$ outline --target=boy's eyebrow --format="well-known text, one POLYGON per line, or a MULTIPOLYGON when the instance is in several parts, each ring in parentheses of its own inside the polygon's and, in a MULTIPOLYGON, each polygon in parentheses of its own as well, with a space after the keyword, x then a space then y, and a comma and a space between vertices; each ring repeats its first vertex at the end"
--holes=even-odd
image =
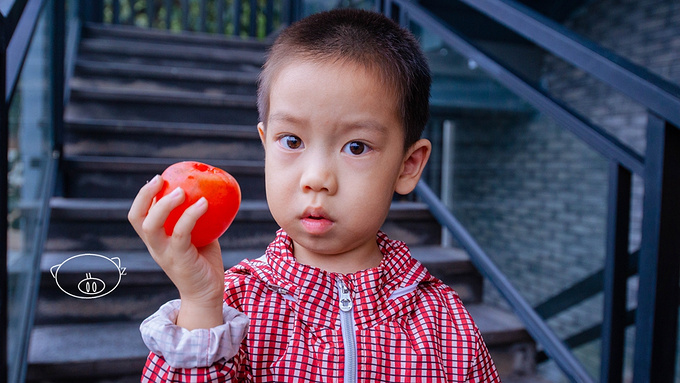
POLYGON ((302 120, 290 114, 282 112, 277 112, 279 113, 274 113, 269 116, 269 121, 286 122, 295 124, 299 124, 303 122, 302 120))
MULTIPOLYGON (((366 120, 350 121, 342 124, 352 129, 361 129, 376 130, 381 133, 385 133, 390 129, 379 122, 368 119, 366 120)), ((288 113, 282 112, 278 112, 270 115, 268 121, 283 122, 289 123, 297 125, 304 124, 304 120, 296 117, 288 113)))

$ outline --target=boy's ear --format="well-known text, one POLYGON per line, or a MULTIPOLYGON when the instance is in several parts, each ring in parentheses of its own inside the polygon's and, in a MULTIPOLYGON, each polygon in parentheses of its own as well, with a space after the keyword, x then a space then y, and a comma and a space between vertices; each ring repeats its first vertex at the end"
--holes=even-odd
POLYGON ((263 145, 263 147, 267 147, 265 145, 266 140, 265 142, 266 137, 265 130, 263 122, 259 122, 257 125, 257 129, 259 134, 259 136, 263 145))
POLYGON ((429 140, 425 139, 420 139, 408 149, 404 157, 401 171, 395 185, 395 191, 399 194, 404 195, 409 193, 414 189, 420 178, 431 153, 431 144, 429 140))

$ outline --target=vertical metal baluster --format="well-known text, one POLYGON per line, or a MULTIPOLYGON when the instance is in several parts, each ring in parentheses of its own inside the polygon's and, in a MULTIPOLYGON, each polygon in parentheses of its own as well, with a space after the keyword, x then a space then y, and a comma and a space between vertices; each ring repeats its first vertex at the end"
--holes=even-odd
POLYGON ((238 36, 240 35, 241 23, 241 19, 242 7, 241 0, 235 0, 234 3, 234 18, 233 22, 234 28, 233 34, 234 36, 238 36))
POLYGON ((117 25, 115 24, 120 24, 120 0, 112 0, 112 24, 117 25))
POLYGON ((258 9, 257 0, 250 0, 250 6, 249 29, 249 35, 253 37, 257 35, 257 15, 258 9))
POLYGON ((166 12, 165 19, 166 25, 166 29, 169 30, 171 29, 172 17, 173 10, 174 6, 174 4, 173 0, 166 0, 165 3, 166 12))
POLYGON ((199 23, 201 33, 202 32, 206 32, 207 28, 207 11, 206 0, 200 0, 199 6, 200 14, 200 18, 199 23))
POLYGON ((395 6, 391 0, 385 0, 385 5, 384 12, 385 16, 394 20, 393 15, 393 7, 395 7, 395 6))
POLYGON ((8 226, 7 216, 8 212, 8 162, 9 120, 8 116, 9 106, 6 98, 7 90, 7 46, 9 42, 5 26, 5 19, 0 17, 0 64, 0 175, 0 216, 4 218, 0 222, 0 328, 2 332, 0 336, 0 383, 7 383, 8 379, 8 333, 7 328, 9 321, 9 312, 8 308, 9 296, 8 292, 9 284, 8 263, 8 238, 7 234, 8 226))
POLYGON ((225 11, 225 0, 217 0, 217 8, 216 12, 217 22, 217 33, 221 35, 225 35, 225 25, 224 21, 225 17, 224 13, 225 11))
POLYGON ((265 35, 268 36, 273 30, 274 7, 274 0, 266 0, 265 19, 266 24, 265 27, 265 35))
POLYGON ((607 383, 617 383, 622 381, 626 320, 627 275, 629 251, 630 204, 631 196, 631 172, 617 162, 611 161, 609 169, 609 192, 607 226, 607 250, 604 269, 604 300, 602 330, 602 349, 600 382, 607 383))
MULTIPOLYGON (((442 143, 441 166, 441 200, 447 208, 451 209, 453 205, 453 163, 455 152, 454 144, 455 142, 455 122, 448 120, 444 120, 442 126, 442 143)), ((453 246, 453 238, 448 228, 442 227, 442 238, 441 243, 443 247, 449 247, 453 246)))
POLYGON ((154 0, 146 0, 146 8, 148 23, 148 27, 151 28, 153 27, 153 21, 155 16, 154 5, 154 0))
POLYGON ((410 30, 410 21, 408 13, 404 7, 400 7, 399 16, 399 24, 404 28, 410 30))
POLYGON ((680 129, 650 112, 648 118, 645 164, 642 233, 640 253, 638 306, 636 318, 636 333, 633 382, 638 383, 672 382, 675 374, 676 351, 678 330, 677 326, 679 297, 680 259, 678 252, 680 248, 680 151, 680 129))

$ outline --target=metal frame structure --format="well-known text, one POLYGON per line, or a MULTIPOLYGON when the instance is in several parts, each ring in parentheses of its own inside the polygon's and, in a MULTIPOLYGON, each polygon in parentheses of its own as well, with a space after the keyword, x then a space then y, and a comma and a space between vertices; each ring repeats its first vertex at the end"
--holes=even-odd
MULTIPOLYGON (((640 280, 638 307, 635 313, 636 337, 634 367, 634 382, 669 382, 675 377, 675 369, 680 270, 680 257, 672 250, 680 247, 680 166, 680 88, 569 30, 530 9, 510 0, 459 0, 475 9, 549 52, 576 66, 646 107, 649 111, 646 155, 642 157, 599 127, 595 126, 485 53, 450 27, 413 2, 404 0, 376 1, 376 8, 408 28, 412 22, 426 26, 462 55, 473 60, 496 80, 541 111, 548 115, 610 161, 610 193, 608 205, 607 240, 607 254, 603 272, 605 301, 603 324, 599 327, 601 331, 603 360, 600 378, 602 382, 620 382, 622 374, 624 334, 629 314, 626 310, 626 281, 630 273, 628 247, 630 215, 631 177, 635 173, 644 178, 645 186, 642 238, 638 267, 640 280)), ((426 185, 420 184, 416 193, 429 205, 432 212, 469 252, 480 272, 494 284, 524 322, 528 330, 571 380, 581 382, 593 381, 560 339, 556 339, 534 309, 527 306, 484 252, 426 185)))
MULTIPOLYGON (((65 2, 58 0, 16 0, 8 6, 7 15, 0 14, 0 62, 2 105, 0 109, 0 159, 0 171, 8 175, 9 121, 9 107, 15 92, 38 21, 46 9, 52 12, 51 35, 51 60, 55 65, 51 66, 50 81, 51 85, 50 96, 52 100, 50 114, 53 126, 52 156, 46 160, 46 181, 40 207, 41 215, 38 219, 38 229, 35 235, 36 246, 31 257, 33 265, 32 274, 28 279, 32 284, 33 290, 29 292, 26 316, 28 320, 22 325, 23 343, 19 348, 21 354, 18 359, 17 366, 8 366, 8 336, 7 332, 9 314, 8 303, 8 224, 7 219, 0 220, 0 326, 3 330, 0 335, 0 383, 10 381, 22 381, 25 373, 29 338, 37 297, 40 273, 39 263, 49 219, 49 199, 52 195, 57 172, 61 146, 61 132, 63 128, 64 88, 64 54, 65 2)), ((8 211, 8 177, 0 177, 0 215, 7 217, 8 211)))

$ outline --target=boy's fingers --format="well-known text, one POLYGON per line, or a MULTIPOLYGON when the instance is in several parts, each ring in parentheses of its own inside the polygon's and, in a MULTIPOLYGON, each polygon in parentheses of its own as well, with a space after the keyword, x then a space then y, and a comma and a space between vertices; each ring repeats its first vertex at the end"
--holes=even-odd
MULTIPOLYGON (((141 230, 143 234, 143 238, 147 240, 147 242, 153 242, 158 237, 165 238, 165 231, 163 226, 171 211, 182 203, 185 198, 185 194, 183 190, 178 187, 169 194, 165 196, 155 203, 149 210, 147 215, 141 225, 141 230)), ((153 243, 147 243, 150 244, 153 246, 153 243)))
POLYGON ((153 202, 153 198, 160 190, 163 184, 162 176, 156 174, 147 184, 142 187, 133 201, 128 214, 128 219, 137 231, 137 225, 140 224, 146 215, 153 202))
POLYGON ((197 221, 207 210, 208 204, 205 197, 201 197, 198 201, 186 209, 175 225, 172 236, 174 238, 182 240, 186 238, 190 238, 191 233, 197 221))

